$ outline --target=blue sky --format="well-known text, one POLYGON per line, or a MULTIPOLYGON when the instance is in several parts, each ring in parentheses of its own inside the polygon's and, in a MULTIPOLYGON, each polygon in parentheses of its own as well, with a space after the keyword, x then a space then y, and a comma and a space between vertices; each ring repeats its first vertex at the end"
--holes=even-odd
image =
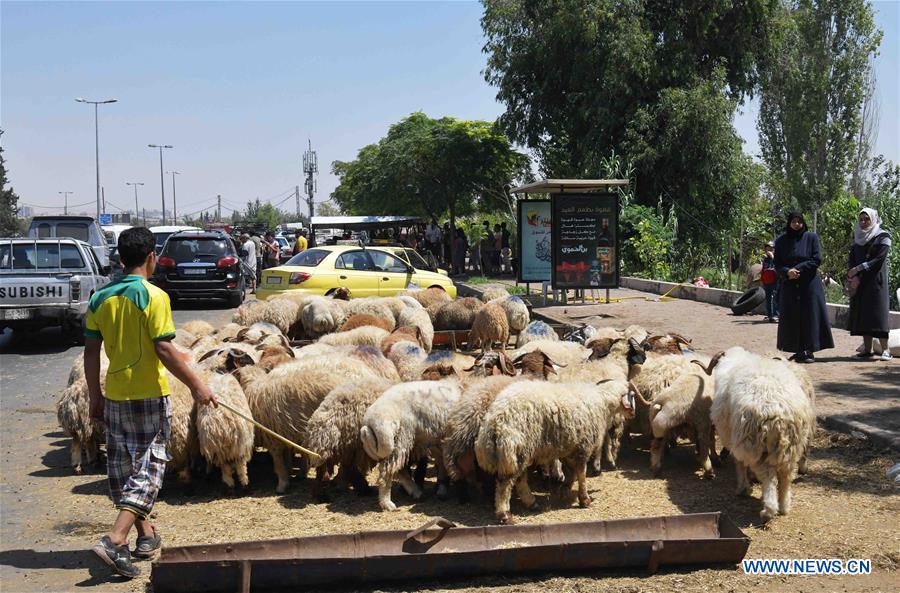
MULTIPOLYGON (((109 203, 132 209, 134 198, 125 181, 141 181, 140 206, 160 207, 159 153, 145 146, 150 143, 175 145, 165 156, 165 169, 181 171, 176 187, 180 214, 212 205, 221 193, 226 212, 257 197, 279 203, 295 185, 303 185, 299 162, 309 137, 320 158, 319 200, 326 198, 337 182, 330 172, 331 161, 352 159, 361 146, 379 140, 391 124, 417 109, 434 116, 493 119, 503 111, 481 74, 485 62, 479 19, 483 8, 477 2, 249 3, 48 3, 3 1, 0 7, 0 123, 10 179, 23 203, 61 206, 59 191, 74 191, 69 203, 91 202, 94 198, 93 108, 74 102, 74 97, 119 98, 116 104, 101 107, 100 127, 101 177, 109 203)), ((900 162, 900 46, 900 2, 875 2, 878 24, 885 32, 878 64, 882 115, 877 151, 900 162)), ((755 105, 749 104, 735 120, 749 153, 756 154, 755 105)), ((170 178, 166 177, 167 209, 171 207, 170 178)), ((292 199, 279 206, 290 210, 292 199)))

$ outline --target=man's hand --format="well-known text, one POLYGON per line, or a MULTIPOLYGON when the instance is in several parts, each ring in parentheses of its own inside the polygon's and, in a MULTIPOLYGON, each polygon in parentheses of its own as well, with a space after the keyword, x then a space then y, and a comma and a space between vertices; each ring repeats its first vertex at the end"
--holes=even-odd
POLYGON ((788 270, 787 275, 789 280, 795 280, 800 277, 800 272, 796 269, 792 268, 788 270))
POLYGON ((91 398, 89 415, 91 420, 101 423, 105 423, 105 400, 102 396, 98 398, 91 398))
POLYGON ((214 395, 206 384, 201 383, 197 388, 192 390, 192 395, 195 402, 199 405, 207 405, 211 404, 215 407, 218 407, 218 403, 214 395))
POLYGON ((852 279, 853 278, 857 275, 857 271, 855 267, 848 270, 847 277, 852 279))

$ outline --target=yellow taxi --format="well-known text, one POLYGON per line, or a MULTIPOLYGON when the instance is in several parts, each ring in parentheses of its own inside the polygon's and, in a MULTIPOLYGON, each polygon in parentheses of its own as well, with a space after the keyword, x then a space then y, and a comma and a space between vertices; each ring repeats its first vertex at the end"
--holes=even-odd
POLYGON ((392 253, 391 247, 338 246, 315 247, 301 252, 282 265, 264 270, 256 295, 260 301, 288 290, 296 290, 308 294, 326 295, 339 287, 346 287, 350 289, 352 297, 393 296, 400 291, 408 289, 438 287, 446 291, 452 298, 456 297, 456 288, 452 281, 444 274, 416 268, 392 253))

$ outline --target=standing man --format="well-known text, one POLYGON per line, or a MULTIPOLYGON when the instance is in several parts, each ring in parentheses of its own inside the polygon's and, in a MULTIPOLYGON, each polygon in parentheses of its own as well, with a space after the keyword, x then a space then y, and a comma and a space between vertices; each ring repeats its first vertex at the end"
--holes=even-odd
POLYGON ((295 247, 294 254, 295 255, 304 251, 308 248, 308 241, 306 237, 306 229, 301 229, 298 234, 295 247))
POLYGON ((255 293, 256 289, 257 260, 256 253, 256 244, 251 240, 250 236, 245 233, 241 237, 241 248, 244 252, 243 259, 246 266, 251 273, 251 292, 255 293))
POLYGON ((425 233, 425 237, 428 245, 428 249, 436 258, 440 258, 441 244, 441 231, 435 218, 432 218, 430 223, 427 227, 425 233))
POLYGON ((137 538, 134 553, 137 558, 150 558, 161 546, 161 539, 149 517, 163 480, 166 462, 170 459, 166 449, 172 411, 164 367, 189 388, 197 405, 218 404, 208 387, 194 374, 170 340, 176 335, 167 294, 146 280, 155 272, 156 260, 154 236, 146 227, 134 227, 123 232, 118 239, 118 250, 126 276, 98 291, 91 297, 85 327, 84 367, 89 391, 91 420, 106 424, 107 467, 110 496, 119 511, 112 529, 93 547, 93 551, 118 574, 128 578, 139 576, 140 570, 133 565, 128 543, 130 529, 136 526, 137 538), (100 349, 102 344, 109 359, 105 394, 101 392, 100 373, 100 349))
POLYGON ((510 246, 511 233, 507 228, 507 224, 505 221, 500 223, 501 237, 501 257, 504 273, 512 273, 511 258, 511 244, 510 246))
POLYGON ((250 238, 254 244, 256 251, 256 283, 258 287, 261 282, 261 272, 264 263, 263 258, 264 253, 263 251, 262 240, 259 236, 258 232, 252 230, 250 238))
POLYGON ((270 231, 265 234, 264 240, 265 262, 265 269, 277 266, 279 263, 279 257, 280 247, 277 241, 276 241, 273 233, 270 231))

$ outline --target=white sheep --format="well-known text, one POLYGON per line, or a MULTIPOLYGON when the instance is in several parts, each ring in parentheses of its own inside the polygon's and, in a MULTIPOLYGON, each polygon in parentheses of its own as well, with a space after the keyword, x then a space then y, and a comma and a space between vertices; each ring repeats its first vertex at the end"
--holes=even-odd
POLYGON ((507 289, 501 285, 489 285, 484 287, 481 296, 481 300, 486 303, 491 301, 509 296, 507 289))
POLYGON ((369 377, 339 386, 329 392, 309 419, 307 446, 321 456, 312 460, 310 466, 317 468, 317 477, 313 495, 320 499, 326 482, 324 469, 329 465, 340 463, 340 472, 354 487, 358 494, 365 494, 370 490, 364 478, 374 463, 364 452, 360 437, 363 416, 368 408, 392 384, 381 377, 369 377))
MULTIPOLYGON (((253 425, 222 407, 207 405, 198 407, 196 411, 196 429, 199 451, 210 465, 221 469, 222 480, 229 489, 236 487, 233 473, 237 475, 238 482, 245 488, 249 485, 247 465, 253 455, 254 447, 254 429, 253 425)), ((238 410, 247 416, 253 417, 246 397, 238 381, 231 374, 211 374, 205 377, 208 386, 218 400, 238 410)))
POLYGON ((534 464, 548 464, 562 459, 578 483, 578 501, 584 508, 592 504, 586 488, 586 464, 591 455, 598 447, 617 415, 633 413, 633 398, 625 381, 612 381, 601 383, 548 383, 532 381, 518 381, 506 387, 496 398, 485 416, 475 444, 476 458, 480 467, 497 476, 497 487, 495 491, 495 513, 501 523, 512 523, 509 504, 514 484, 525 507, 532 507, 536 502, 527 484, 527 469, 534 464))
POLYGON ((457 352, 448 350, 433 350, 427 357, 424 363, 424 367, 440 363, 445 363, 451 365, 460 374, 471 368, 475 362, 475 357, 457 352))
MULTIPOLYGON (((395 475, 414 500, 422 497, 421 489, 413 482, 406 469, 407 460, 423 458, 431 449, 439 448, 451 407, 459 398, 461 393, 459 380, 451 378, 440 381, 419 381, 404 383, 391 387, 368 408, 363 418, 360 436, 365 451, 373 460, 378 462, 379 474, 379 505, 384 510, 392 511, 398 509, 391 499, 391 486, 395 475)), ((439 483, 444 472, 442 458, 438 453, 435 458, 439 474, 439 483)))
MULTIPOLYGON (((281 435, 301 445, 305 442, 308 419, 328 393, 339 385, 374 375, 369 367, 361 360, 345 356, 331 356, 329 357, 303 358, 279 366, 267 374, 265 370, 252 365, 239 368, 234 372, 244 390, 254 419, 281 435)), ((282 443, 260 430, 257 434, 260 444, 268 449, 273 461, 274 470, 278 478, 276 492, 280 494, 286 491, 289 481, 289 462, 294 453, 282 443)))
POLYGON ((172 342, 186 348, 190 348, 190 345, 195 342, 200 337, 189 332, 182 328, 177 328, 175 332, 175 336, 172 340, 172 342))
POLYGON ((391 324, 391 330, 396 324, 396 316, 394 312, 395 307, 398 311, 403 308, 402 302, 397 300, 391 300, 384 298, 374 297, 351 299, 344 308, 344 312, 347 318, 357 314, 370 315, 391 324))
MULTIPOLYGON (((86 379, 82 376, 77 378, 64 389, 56 405, 58 422, 64 433, 72 439, 70 453, 71 465, 76 474, 83 474, 82 461, 84 455, 88 464, 94 464, 98 461, 100 444, 105 440, 105 432, 102 424, 93 422, 90 417, 90 400, 86 379)), ((105 378, 105 369, 101 371, 101 382, 105 378)))
POLYGON ((413 381, 419 379, 423 368, 425 368, 428 355, 422 347, 412 342, 397 342, 391 346, 386 356, 395 366, 402 381, 413 381))
POLYGON ((318 341, 321 344, 333 346, 339 346, 354 345, 352 346, 365 345, 372 346, 377 348, 380 347, 382 342, 390 333, 379 327, 371 326, 363 326, 347 331, 335 333, 322 336, 318 341))
POLYGON ((297 321, 300 310, 300 304, 288 299, 272 299, 265 301, 258 301, 248 304, 241 305, 235 312, 232 318, 233 322, 249 327, 257 322, 267 322, 273 324, 285 335, 290 335, 292 329, 297 321))
POLYGON ((489 304, 493 303, 498 304, 503 308, 506 314, 510 332, 522 332, 528 326, 530 317, 528 308, 524 300, 517 296, 511 296, 507 295, 502 297, 491 300, 489 304))
POLYGON ((781 362, 749 352, 740 347, 733 347, 715 355, 706 370, 708 375, 715 369, 715 397, 711 407, 711 417, 719 436, 734 458, 737 474, 738 494, 749 493, 751 487, 747 473, 748 467, 761 482, 763 507, 761 518, 766 522, 778 514, 788 514, 791 506, 791 484, 800 461, 808 449, 815 420, 813 407, 797 375, 781 362))
POLYGON ((301 319, 303 328, 307 335, 318 336, 336 331, 344 322, 347 317, 346 310, 348 301, 317 296, 308 300, 301 312, 301 319))
POLYGON ((197 337, 201 337, 212 334, 216 329, 208 322, 203 320, 193 319, 195 320, 190 320, 182 324, 181 328, 197 337))
POLYGON ((529 323, 518 335, 515 348, 520 349, 528 343, 532 341, 559 341, 559 337, 554 329, 543 321, 537 320, 529 323))
POLYGON ((483 306, 475 315, 468 338, 468 349, 473 350, 480 347, 483 351, 492 350, 494 342, 499 342, 501 350, 505 350, 508 342, 510 329, 505 309, 498 303, 491 302, 483 306))
POLYGON ((577 343, 548 340, 535 340, 527 343, 522 347, 518 348, 509 354, 514 359, 525 353, 539 350, 547 355, 558 364, 569 366, 573 366, 586 361, 593 352, 577 343))
POLYGON ((400 313, 397 319, 397 327, 410 326, 419 328, 422 345, 426 352, 430 352, 432 350, 434 335, 434 328, 430 317, 425 309, 420 306, 418 308, 410 307, 404 308, 400 313))

